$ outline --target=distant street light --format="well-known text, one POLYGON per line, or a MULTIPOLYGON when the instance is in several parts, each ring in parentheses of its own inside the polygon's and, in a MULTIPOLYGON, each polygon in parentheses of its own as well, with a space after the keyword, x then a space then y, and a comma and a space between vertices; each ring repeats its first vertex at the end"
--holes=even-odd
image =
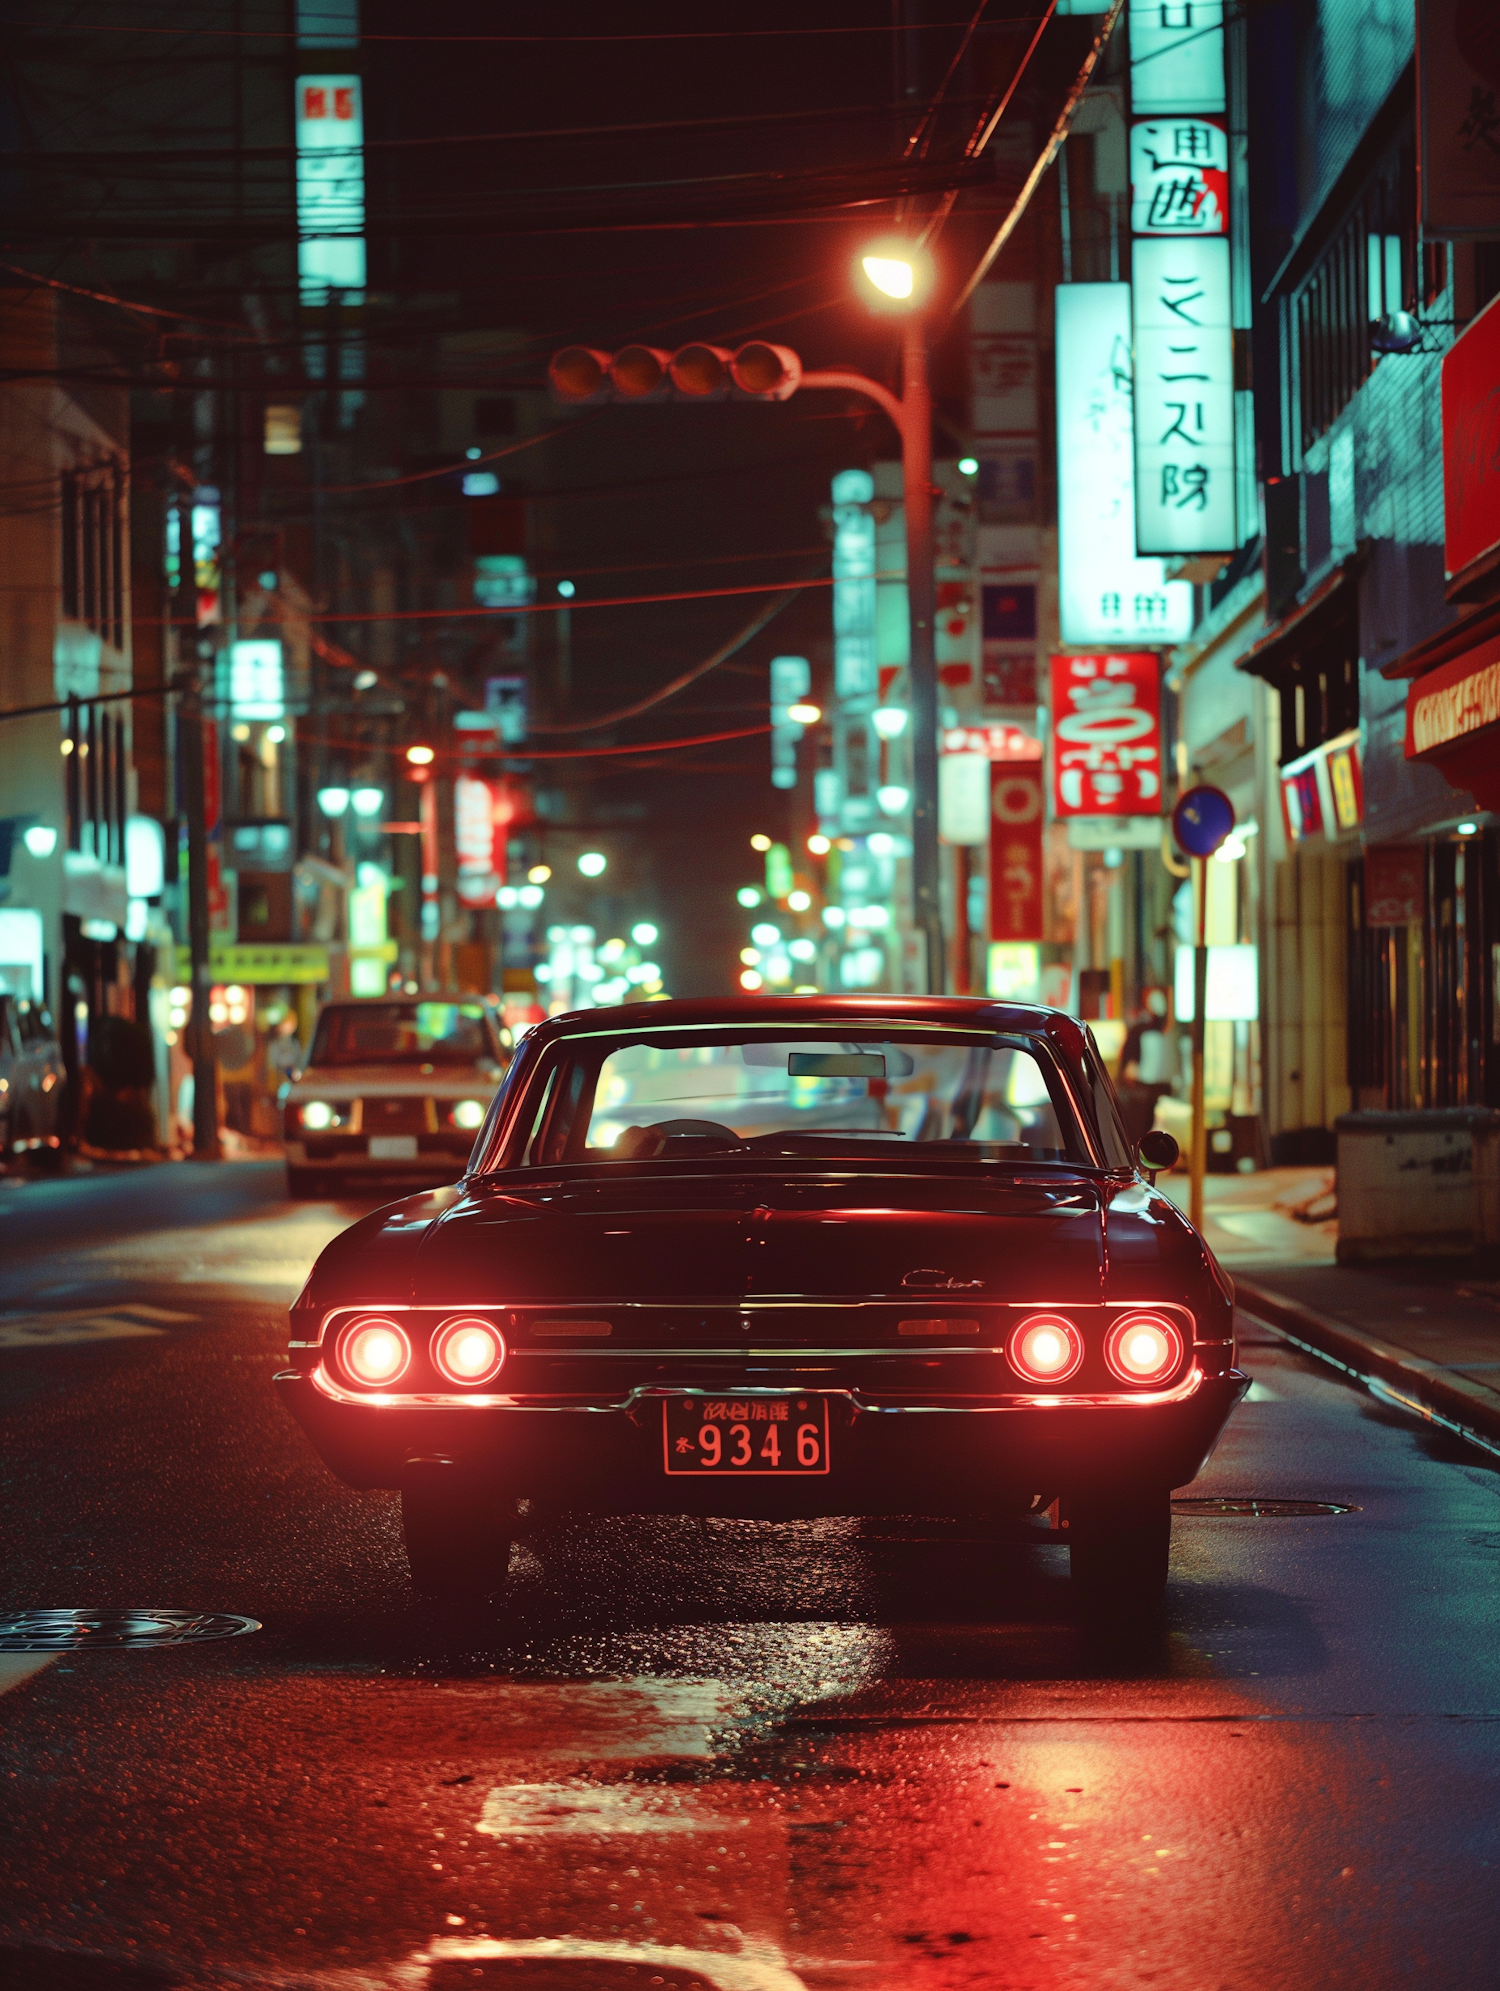
POLYGON ((586 877, 593 878, 602 875, 607 867, 607 858, 603 853, 595 851, 586 851, 577 858, 577 867, 580 873, 586 877))
POLYGON ((330 786, 319 789, 317 795, 318 806, 324 815, 332 819, 342 818, 350 805, 350 790, 340 786, 330 786))
POLYGON ((650 921, 643 921, 634 925, 631 930, 631 938, 639 946, 648 947, 654 944, 659 937, 659 929, 650 921))
POLYGON ((353 790, 350 799, 355 814, 364 819, 376 818, 380 815, 384 807, 385 798, 384 789, 372 786, 363 786, 353 790))
POLYGON ((419 744, 409 747, 406 751, 405 758, 410 765, 423 767, 431 765, 435 758, 435 751, 431 746, 419 744))
POLYGON ((817 724, 822 719, 822 711, 820 707, 810 702, 800 702, 787 707, 787 717, 799 725, 808 726, 817 724))

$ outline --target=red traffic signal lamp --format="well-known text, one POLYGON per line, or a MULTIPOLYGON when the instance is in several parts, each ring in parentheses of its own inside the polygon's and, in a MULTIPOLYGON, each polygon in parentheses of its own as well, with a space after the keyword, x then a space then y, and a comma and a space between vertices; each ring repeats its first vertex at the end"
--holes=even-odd
POLYGON ((729 399, 775 402, 787 400, 803 382, 801 358, 791 348, 753 340, 733 350, 696 341, 673 352, 642 345, 629 345, 612 354, 582 346, 567 347, 553 355, 547 371, 554 398, 567 406, 664 401, 702 402, 729 399))

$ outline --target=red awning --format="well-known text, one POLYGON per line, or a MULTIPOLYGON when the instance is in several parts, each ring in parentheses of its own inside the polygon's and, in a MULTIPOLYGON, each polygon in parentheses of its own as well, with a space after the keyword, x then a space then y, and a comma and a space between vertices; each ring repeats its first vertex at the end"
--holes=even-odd
POLYGON ((1500 628, 1459 655, 1423 672, 1407 694, 1406 758, 1435 765, 1452 788, 1469 791, 1482 808, 1500 810, 1500 628))

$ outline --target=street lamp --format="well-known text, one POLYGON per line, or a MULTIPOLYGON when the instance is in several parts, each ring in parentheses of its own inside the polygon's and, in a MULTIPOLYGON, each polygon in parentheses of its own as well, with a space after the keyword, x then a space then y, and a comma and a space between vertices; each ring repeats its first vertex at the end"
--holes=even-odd
POLYGON ((607 867, 607 860, 604 854, 596 851, 586 851, 577 858, 577 868, 583 876, 593 878, 602 875, 607 867))
POLYGON ((350 799, 350 792, 347 788, 339 786, 327 786, 318 790, 317 797, 318 805, 322 813, 331 819, 341 818, 348 810, 350 799))

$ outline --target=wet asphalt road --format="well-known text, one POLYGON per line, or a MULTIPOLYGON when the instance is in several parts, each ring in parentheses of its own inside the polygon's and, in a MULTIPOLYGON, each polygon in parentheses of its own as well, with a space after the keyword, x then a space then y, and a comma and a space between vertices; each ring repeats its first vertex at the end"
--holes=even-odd
POLYGON ((1150 1653, 1087 1645, 1071 1622, 1063 1550, 987 1540, 954 1522, 759 1524, 612 1521, 548 1527, 518 1548, 504 1617, 443 1614, 407 1588, 394 1497, 351 1493, 332 1480, 272 1398, 289 1300, 315 1251, 359 1206, 285 1205, 273 1165, 235 1164, 0 1187, 0 1418, 5 1608, 149 1605, 249 1613, 264 1630, 222 1646, 64 1658, 35 1672, 0 1656, 0 1986, 15 1991, 158 1991, 158 1987, 557 1991, 873 1991, 980 1986, 1032 1991, 1474 1990, 1500 1984, 1500 1482, 1486 1463, 1266 1340, 1245 1346, 1258 1385, 1195 1491, 1351 1501, 1360 1511, 1317 1520, 1178 1519, 1168 1636, 1150 1653))

